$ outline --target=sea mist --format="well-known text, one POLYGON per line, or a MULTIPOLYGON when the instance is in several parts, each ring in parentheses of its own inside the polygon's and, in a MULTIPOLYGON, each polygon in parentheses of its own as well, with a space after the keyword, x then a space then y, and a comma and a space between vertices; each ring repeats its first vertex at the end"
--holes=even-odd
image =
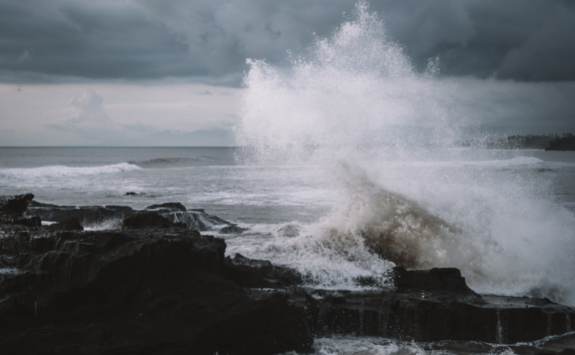
POLYGON ((390 287, 389 271, 395 264, 416 270, 437 267, 455 267, 460 269, 472 288, 481 293, 539 296, 575 306, 575 286, 571 278, 575 273, 575 216, 554 200, 549 175, 540 173, 541 160, 513 152, 460 147, 465 138, 458 128, 471 125, 461 107, 452 100, 454 90, 465 90, 438 76, 439 61, 431 58, 427 70, 416 70, 402 47, 389 37, 379 16, 369 11, 367 3, 359 1, 352 16, 327 38, 317 38, 304 54, 292 56, 290 68, 275 67, 261 60, 249 60, 251 68, 246 75, 241 120, 236 130, 236 138, 243 151, 239 158, 247 164, 322 167, 314 177, 328 185, 338 195, 330 213, 314 223, 285 225, 278 229, 270 241, 248 250, 237 247, 237 251, 297 268, 306 275, 308 282, 318 287, 359 288, 361 278, 371 277, 384 287, 390 287))

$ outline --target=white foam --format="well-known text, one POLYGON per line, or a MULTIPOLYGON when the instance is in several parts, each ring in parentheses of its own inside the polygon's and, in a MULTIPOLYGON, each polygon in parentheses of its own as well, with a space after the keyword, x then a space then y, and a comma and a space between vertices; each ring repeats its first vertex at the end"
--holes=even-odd
MULTIPOLYGON (((428 354, 420 345, 413 342, 405 342, 383 338, 369 337, 335 336, 315 339, 313 346, 314 350, 314 354, 323 355, 391 355, 396 354, 423 355, 428 354)), ((447 355, 451 353, 444 351, 431 351, 429 353, 447 355)))
POLYGON ((354 20, 345 23, 329 38, 317 40, 308 56, 293 58, 291 69, 281 70, 261 61, 250 61, 251 69, 247 75, 243 111, 237 131, 237 140, 244 148, 241 158, 249 164, 280 165, 321 165, 331 173, 312 176, 316 185, 328 185, 339 194, 329 214, 312 225, 300 226, 297 236, 289 237, 271 229, 265 243, 236 243, 231 249, 258 258, 278 260, 310 275, 323 285, 349 285, 354 276, 370 274, 383 277, 392 260, 414 268, 459 267, 473 289, 483 292, 519 295, 538 295, 575 306, 575 285, 572 280, 575 269, 575 216, 552 197, 550 176, 536 172, 543 162, 518 151, 493 151, 455 148, 460 139, 457 128, 468 123, 458 104, 452 101, 454 88, 447 81, 434 77, 438 63, 432 61, 424 74, 416 72, 400 47, 390 39, 377 15, 368 12, 366 2, 358 2, 354 20), (380 259, 376 252, 390 261, 380 259))
POLYGON ((73 167, 57 165, 32 168, 22 168, 0 169, 0 177, 9 178, 26 179, 47 178, 71 177, 104 174, 112 174, 143 169, 136 165, 127 163, 119 163, 117 164, 93 167, 73 167))
POLYGON ((320 225, 302 225, 296 222, 279 225, 259 225, 253 226, 239 238, 227 240, 227 252, 230 256, 237 253, 257 259, 273 260, 274 264, 288 266, 296 269, 302 273, 307 284, 320 288, 333 289, 347 289, 352 290, 361 288, 357 282, 357 278, 372 277, 382 287, 390 287, 388 275, 394 264, 380 258, 365 247, 363 238, 338 237, 320 225))

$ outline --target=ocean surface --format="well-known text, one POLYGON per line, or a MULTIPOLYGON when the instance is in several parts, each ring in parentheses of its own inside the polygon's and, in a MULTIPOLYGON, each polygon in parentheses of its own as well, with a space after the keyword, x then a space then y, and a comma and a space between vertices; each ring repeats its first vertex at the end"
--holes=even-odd
MULTIPOLYGON (((298 165, 246 163, 239 148, 106 148, 68 147, 64 148, 0 148, 0 195, 13 195, 33 192, 37 201, 62 205, 127 205, 140 210, 152 204, 177 201, 189 208, 201 208, 247 229, 244 233, 220 235, 217 230, 203 232, 226 238, 230 256, 237 252, 249 257, 266 259, 296 268, 309 276, 308 282, 317 287, 328 288, 361 289, 352 282, 355 276, 378 275, 384 280, 392 262, 368 252, 361 239, 375 237, 387 217, 412 229, 409 233, 393 232, 413 244, 411 252, 422 263, 413 267, 454 266, 461 268, 471 287, 485 293, 545 296, 573 306, 573 257, 575 209, 575 152, 551 152, 532 150, 498 150, 454 148, 440 160, 402 160, 386 158, 371 162, 370 173, 351 163, 307 164, 298 165), (440 247, 430 248, 424 239, 436 229, 427 230, 416 225, 428 214, 434 214, 433 223, 456 225, 462 230, 449 235, 450 242, 444 244, 441 238, 434 240, 440 247), (457 238, 457 255, 438 258, 436 252, 453 253, 453 238, 457 238), (499 243, 501 250, 481 249, 485 242, 499 243), (390 213, 388 206, 404 210, 404 214, 390 213), (487 274, 487 280, 477 276, 477 270, 487 274), (418 242, 426 248, 427 256, 417 247, 418 242), (125 192, 136 192, 136 196, 127 196, 125 192), (495 268, 480 263, 496 263, 495 268)), ((372 354, 520 354, 507 346, 469 342, 414 343, 377 338, 347 336, 317 339, 314 346, 317 354, 363 355, 372 354)), ((572 335, 550 338, 527 346, 558 342, 575 342, 572 335)))

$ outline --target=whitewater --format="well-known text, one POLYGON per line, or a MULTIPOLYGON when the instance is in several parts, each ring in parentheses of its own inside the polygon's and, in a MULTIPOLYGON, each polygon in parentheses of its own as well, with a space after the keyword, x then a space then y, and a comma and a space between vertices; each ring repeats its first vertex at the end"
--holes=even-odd
POLYGON ((244 112, 237 133, 237 140, 245 149, 245 162, 257 164, 276 163, 322 165, 329 172, 315 178, 328 179, 338 193, 337 201, 330 212, 316 223, 304 227, 292 239, 272 241, 256 248, 250 254, 297 265, 301 269, 313 268, 308 260, 324 265, 330 275, 326 281, 309 270, 317 284, 352 287, 353 277, 367 274, 376 275, 385 281, 390 265, 402 265, 409 268, 455 267, 460 269, 472 288, 482 293, 540 296, 575 305, 574 284, 569 281, 575 270, 575 220, 573 213, 552 198, 552 187, 547 177, 521 167, 539 165, 542 161, 534 157, 505 157, 505 152, 458 148, 465 139, 460 127, 470 124, 459 106, 450 99, 457 87, 438 77, 438 62, 432 58, 425 72, 415 70, 401 47, 388 37, 383 24, 376 14, 370 13, 366 3, 359 2, 353 19, 344 23, 330 38, 318 38, 306 54, 293 59, 289 70, 274 67, 263 61, 250 61, 251 69, 247 75, 244 112))

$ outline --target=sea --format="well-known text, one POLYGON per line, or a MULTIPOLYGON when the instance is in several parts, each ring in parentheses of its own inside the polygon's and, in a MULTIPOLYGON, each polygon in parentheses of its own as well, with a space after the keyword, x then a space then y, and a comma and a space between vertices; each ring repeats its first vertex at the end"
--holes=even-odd
MULTIPOLYGON (((384 280, 394 263, 370 252, 362 240, 387 234, 412 244, 407 252, 420 261, 414 268, 453 266, 460 268, 472 288, 482 293, 546 297, 574 307, 573 248, 575 241, 575 153, 535 150, 495 150, 471 148, 453 148, 453 159, 412 161, 381 159, 377 173, 364 170, 354 163, 314 164, 258 164, 245 162, 242 148, 153 147, 123 148, 99 147, 14 147, 0 149, 0 196, 34 193, 36 201, 61 205, 126 205, 138 209, 162 202, 180 202, 188 208, 200 208, 246 229, 243 233, 220 234, 217 227, 201 233, 226 238, 228 256, 239 254, 292 267, 307 275, 310 285, 317 288, 359 290, 363 286, 354 284, 356 276, 377 276, 384 280), (448 225, 454 225, 456 232, 442 231, 448 225), (423 227, 427 222, 437 226, 423 227)), ((463 352, 471 354, 515 354, 513 350, 502 345, 462 342, 418 343, 379 338, 341 336, 317 339, 314 346, 318 354, 362 355, 367 354, 457 354, 463 352)), ((88 229, 105 229, 110 227, 104 224, 88 229)), ((388 235, 380 242, 391 243, 388 235)), ((546 342, 560 341, 554 337, 546 342)))
MULTIPOLYGON (((300 55, 290 55, 287 66, 278 67, 261 60, 249 60, 243 88, 242 107, 234 127, 235 147, 0 147, 0 195, 34 194, 37 201, 61 205, 127 205, 137 209, 164 202, 180 202, 188 208, 201 208, 244 229, 236 233, 222 234, 216 225, 205 233, 226 239, 228 256, 238 254, 298 269, 310 287, 330 289, 360 290, 366 287, 356 282, 360 276, 378 280, 380 288, 390 287, 390 270, 397 264, 412 269, 457 267, 471 288, 480 294, 543 297, 575 308, 575 153, 524 149, 489 149, 491 138, 457 101, 452 92, 463 89, 441 76, 441 62, 432 57, 424 71, 413 66, 403 47, 389 37, 380 18, 361 0, 353 13, 328 37, 318 38, 300 55)), ((575 348, 575 333, 564 337, 546 338, 537 343, 508 345, 448 341, 430 344, 361 337, 335 337, 316 339, 314 348, 317 355, 411 354, 520 354, 522 349, 570 341, 575 348)), ((484 115, 493 120, 496 114, 486 107, 484 115)), ((105 224, 86 226, 90 229, 110 228, 105 224)))

